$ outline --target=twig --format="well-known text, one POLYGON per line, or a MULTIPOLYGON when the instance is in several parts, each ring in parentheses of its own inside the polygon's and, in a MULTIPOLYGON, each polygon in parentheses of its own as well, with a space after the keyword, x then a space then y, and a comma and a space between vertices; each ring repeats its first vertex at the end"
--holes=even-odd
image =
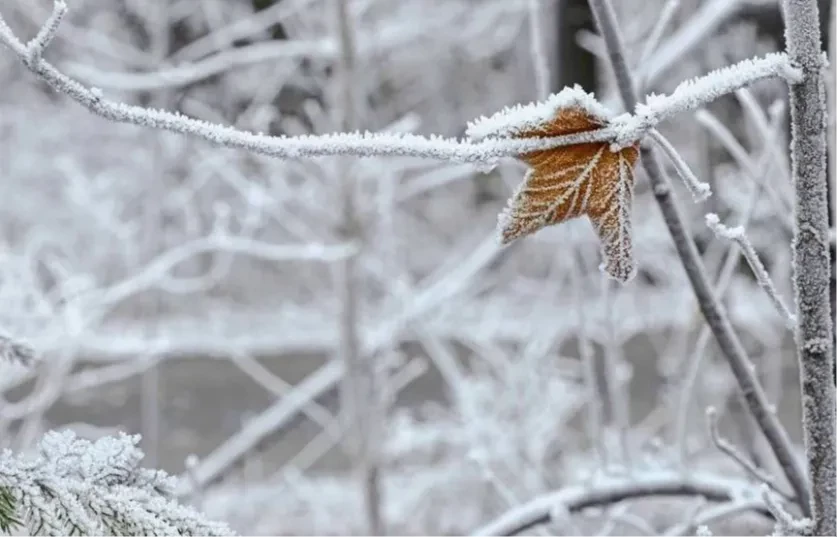
POLYGON ((532 59, 535 77, 536 95, 538 100, 546 99, 550 92, 550 84, 549 61, 545 49, 544 38, 542 28, 542 21, 543 17, 541 0, 528 0, 528 18, 530 37, 530 54, 532 59))
MULTIPOLYGON (((343 133, 314 136, 265 136, 190 118, 181 114, 149 109, 106 100, 99 89, 86 87, 62 73, 40 57, 31 57, 26 46, 17 38, 0 16, 0 41, 20 58, 26 67, 58 92, 67 96, 93 113, 111 121, 158 129, 193 136, 223 147, 246 150, 253 153, 276 158, 293 159, 322 156, 352 155, 360 157, 383 156, 403 156, 492 165, 499 158, 519 155, 523 153, 575 144, 605 141, 613 142, 618 147, 632 144, 660 122, 685 110, 700 106, 722 95, 762 79, 777 76, 796 81, 798 73, 783 54, 772 54, 760 59, 748 60, 681 84, 670 96, 656 96, 637 111, 637 117, 626 114, 615 120, 612 127, 552 138, 502 139, 490 138, 474 143, 456 139, 389 133, 343 133)), ((59 1, 54 8, 57 14, 67 6, 59 1)))
POLYGON ((728 456, 741 466, 744 470, 758 481, 767 485, 773 490, 789 501, 793 501, 789 494, 779 489, 775 477, 770 475, 765 471, 757 466, 749 460, 730 443, 722 437, 719 428, 717 410, 713 407, 708 407, 706 410, 707 423, 712 441, 716 448, 728 456))
MULTIPOLYGON (((709 325, 703 325, 688 361, 681 388, 676 421, 676 442, 681 462, 685 461, 687 448, 686 437, 690 405, 699 374, 701 365, 705 355, 705 351, 712 333, 709 325)), ((723 261, 714 287, 718 296, 723 296, 726 292, 730 285, 741 255, 740 249, 730 246, 723 261)), ((752 192, 745 207, 741 208, 741 216, 739 220, 739 225, 746 226, 754 213, 759 196, 764 189, 763 184, 754 181, 752 192)), ((761 176, 771 170, 770 163, 771 159, 765 150, 758 162, 757 169, 757 175, 761 176)), ((772 127, 769 133, 769 140, 774 141, 779 134, 780 125, 777 118, 772 118, 772 127)))
MULTIPOLYGON (((735 334, 726 313, 712 289, 695 245, 687 233, 668 180, 653 150, 645 148, 641 150, 643 165, 651 183, 654 194, 675 244, 679 256, 692 286, 700 308, 732 370, 751 411, 799 499, 804 506, 808 501, 808 488, 802 469, 794 456, 789 438, 770 405, 740 341, 735 334)), ((630 72, 624 57, 624 49, 611 5, 608 0, 590 0, 591 9, 606 43, 610 60, 624 104, 629 109, 635 108, 638 100, 630 72)))
POLYGON ((828 247, 828 203, 826 169, 826 107, 823 77, 824 61, 820 52, 821 42, 818 7, 814 0, 783 0, 786 27, 785 36, 789 55, 803 70, 804 80, 790 86, 791 120, 791 153, 793 181, 795 188, 795 220, 793 251, 794 287, 799 317, 796 339, 799 357, 803 407, 803 429, 812 494, 810 507, 803 504, 803 513, 812 517, 814 535, 831 535, 837 533, 837 458, 835 442, 835 403, 833 329, 830 308, 830 279, 832 272, 828 247))
MULTIPOLYGON (((385 535, 382 514, 382 497, 377 439, 382 430, 382 408, 373 354, 365 353, 360 333, 362 317, 361 287, 362 283, 358 269, 359 250, 355 255, 348 256, 339 264, 336 285, 339 304, 339 346, 336 350, 346 370, 340 386, 341 409, 347 428, 347 443, 354 470, 357 474, 363 499, 365 530, 369 535, 385 535)), ((352 17, 347 0, 332 0, 339 52, 338 91, 337 110, 340 128, 347 131, 359 126, 359 96, 356 90, 361 81, 357 75, 357 49, 352 17)), ((346 162, 341 168, 340 227, 338 231, 344 240, 358 243, 362 249, 365 234, 357 206, 358 185, 350 163, 346 162)))
POLYGON ((773 205, 779 219, 789 231, 793 229, 792 210, 790 200, 781 195, 763 173, 759 173, 758 167, 749 156, 744 148, 735 138, 726 126, 707 110, 703 109, 695 113, 696 120, 723 145, 750 179, 764 189, 773 205))
POLYGON ((805 518, 798 520, 794 518, 774 496, 769 488, 765 486, 762 489, 762 497, 768 510, 776 521, 778 531, 774 531, 774 534, 779 535, 799 536, 810 535, 813 528, 813 521, 809 518, 805 518))
POLYGON ((670 142, 656 129, 652 129, 649 133, 650 137, 654 140, 669 158, 678 174, 696 202, 703 201, 712 195, 710 184, 701 181, 697 178, 683 158, 679 154, 670 142))
POLYGON ((665 31, 668 27, 680 5, 680 0, 667 0, 663 6, 658 18, 653 27, 651 32, 645 42, 637 64, 637 66, 645 65, 659 44, 665 31))
POLYGON ((795 315, 791 312, 778 293, 769 274, 757 254, 752 244, 747 237, 743 226, 737 226, 733 228, 728 227, 721 223, 717 214, 709 213, 705 215, 706 224, 717 237, 730 240, 737 243, 752 270, 760 287, 765 291, 778 312, 784 319, 787 327, 792 330, 795 328, 797 320, 795 315))
POLYGON ((694 535, 697 528, 701 527, 720 520, 738 515, 745 512, 756 511, 760 511, 764 509, 764 503, 757 500, 736 500, 709 508, 698 514, 691 521, 672 526, 663 532, 663 535, 670 536, 683 536, 694 535))

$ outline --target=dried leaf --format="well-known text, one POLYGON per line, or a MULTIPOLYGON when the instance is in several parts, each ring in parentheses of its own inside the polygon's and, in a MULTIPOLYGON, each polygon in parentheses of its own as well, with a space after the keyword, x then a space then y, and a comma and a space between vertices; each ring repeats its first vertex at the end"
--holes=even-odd
MULTIPOLYGON (((549 226, 585 215, 589 218, 602 244, 603 268, 608 275, 622 282, 630 280, 635 273, 631 233, 631 212, 635 165, 639 155, 638 143, 613 153, 607 141, 566 146, 523 154, 519 158, 531 167, 503 213, 498 218, 501 241, 505 244, 549 226)), ((590 95, 577 86, 565 89, 544 102, 505 110, 469 126, 468 134, 473 138, 506 137, 518 138, 553 137, 601 129, 608 125, 611 114, 590 95)))

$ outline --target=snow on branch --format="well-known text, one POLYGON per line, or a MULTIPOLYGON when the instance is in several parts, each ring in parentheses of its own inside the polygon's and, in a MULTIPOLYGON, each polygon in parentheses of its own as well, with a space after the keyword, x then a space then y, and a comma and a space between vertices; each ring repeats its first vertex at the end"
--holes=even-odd
MULTIPOLYGON (((223 147, 246 150, 252 153, 278 158, 291 159, 326 156, 351 155, 363 157, 378 156, 401 156, 474 163, 490 163, 502 157, 567 145, 612 140, 615 134, 609 131, 597 131, 550 138, 522 140, 486 140, 480 144, 436 136, 424 137, 410 134, 357 132, 295 137, 261 135, 187 117, 181 114, 129 105, 104 99, 102 92, 97 88, 88 88, 62 73, 38 54, 31 54, 29 45, 23 45, 0 16, 0 42, 15 53, 27 68, 58 92, 67 96, 93 113, 112 121, 194 136, 223 147)), ((58 0, 49 23, 50 28, 58 24, 66 10, 66 4, 58 0)), ((30 49, 40 51, 54 34, 53 30, 43 31, 44 38, 35 40, 38 44, 30 49)))
POLYGON ((712 195, 711 187, 708 183, 702 182, 697 178, 695 174, 669 141, 656 129, 652 129, 649 134, 668 157, 674 166, 677 173, 697 203, 703 201, 712 195))
MULTIPOLYGON (((492 166, 498 159, 563 146, 606 141, 612 142, 621 149, 638 141, 659 122, 685 110, 701 106, 723 95, 762 79, 778 76, 793 81, 798 81, 799 71, 789 63, 785 54, 772 54, 761 59, 747 60, 682 84, 669 96, 651 96, 646 104, 637 106, 636 114, 623 114, 606 128, 552 137, 518 138, 489 136, 498 133, 489 128, 503 118, 509 128, 513 119, 525 119, 528 115, 555 106, 550 100, 527 107, 517 107, 491 121, 480 120, 469 128, 469 135, 481 139, 475 142, 436 136, 427 137, 409 134, 357 132, 329 134, 314 136, 267 136, 195 119, 176 113, 133 106, 105 99, 100 89, 87 87, 72 79, 42 59, 42 52, 55 35, 68 6, 63 0, 56 0, 50 17, 30 44, 21 43, 0 15, 0 42, 16 54, 26 67, 58 92, 67 96, 93 113, 109 120, 193 136, 223 147, 246 150, 253 153, 277 158, 292 159, 344 155, 364 157, 379 156, 402 156, 471 163, 492 166)), ((606 113, 605 108, 596 102, 588 104, 587 109, 606 113)))
POLYGON ((764 79, 779 77, 791 83, 800 81, 801 71, 789 62, 787 55, 783 53, 771 53, 762 58, 749 59, 711 72, 703 76, 682 82, 670 95, 648 95, 645 103, 638 104, 633 115, 623 115, 613 121, 621 126, 616 142, 616 146, 623 147, 632 143, 657 124, 684 111, 698 109, 726 94, 730 93, 764 79))
POLYGON ((781 490, 776 483, 776 478, 757 466, 721 435, 719 427, 717 409, 709 406, 706 410, 707 423, 712 441, 718 450, 727 455, 747 472, 760 482, 766 485, 786 499, 792 500, 791 495, 781 490))
MULTIPOLYGON (((570 514, 592 507, 600 507, 618 503, 626 500, 659 496, 701 496, 711 501, 722 502, 737 501, 752 485, 739 481, 730 480, 720 476, 700 474, 695 473, 688 477, 681 472, 656 472, 648 475, 634 475, 629 478, 616 479, 597 485, 572 486, 553 493, 538 497, 527 503, 512 509, 486 525, 474 531, 471 535, 513 535, 526 531, 534 526, 548 522, 551 518, 555 505, 562 505, 570 514)), ((765 510, 764 505, 753 502, 749 506, 764 514, 765 510)))
POLYGON ((32 535, 235 535, 225 524, 209 521, 193 509, 179 504, 169 498, 177 485, 176 479, 159 470, 151 470, 138 467, 144 453, 137 447, 139 436, 130 436, 123 433, 115 437, 103 437, 94 443, 77 437, 70 431, 47 433, 41 441, 37 456, 14 455, 7 450, 0 454, 0 529, 6 533, 22 526, 32 535))
POLYGON ((788 328, 793 330, 797 322, 796 316, 792 313, 779 295, 767 271, 746 234, 743 226, 737 226, 733 228, 728 227, 721 223, 719 218, 715 213, 710 213, 705 216, 706 224, 716 236, 733 241, 739 245, 743 254, 754 274, 760 287, 762 287, 779 313, 784 319, 788 328))

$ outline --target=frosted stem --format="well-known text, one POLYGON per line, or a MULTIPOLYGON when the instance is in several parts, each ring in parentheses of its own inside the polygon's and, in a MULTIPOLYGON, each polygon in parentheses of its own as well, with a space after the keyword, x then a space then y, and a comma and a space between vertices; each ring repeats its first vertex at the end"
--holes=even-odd
POLYGON ((785 35, 789 56, 803 70, 803 80, 790 86, 792 176, 795 189, 795 220, 793 249, 794 287, 799 318, 796 332, 803 403, 802 413, 808 472, 812 492, 809 505, 807 496, 802 506, 804 513, 812 518, 814 535, 831 535, 837 533, 837 463, 835 451, 835 405, 833 330, 830 308, 830 279, 832 272, 828 247, 828 203, 826 169, 826 108, 823 76, 824 62, 820 51, 821 43, 818 6, 816 0, 783 0, 786 27, 785 35))

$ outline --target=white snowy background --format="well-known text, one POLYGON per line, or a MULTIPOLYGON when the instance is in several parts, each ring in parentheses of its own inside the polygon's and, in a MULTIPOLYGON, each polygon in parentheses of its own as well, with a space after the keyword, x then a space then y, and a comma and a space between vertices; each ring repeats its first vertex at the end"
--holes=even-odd
MULTIPOLYGON (((713 444, 704 411, 716 407, 724 437, 770 472, 782 475, 737 396, 735 382, 704 323, 644 175, 638 170, 633 239, 639 275, 625 286, 613 285, 599 272, 599 244, 586 218, 548 229, 502 249, 496 237, 496 220, 526 169, 510 158, 486 175, 472 165, 408 158, 278 160, 212 146, 199 140, 105 121, 50 90, 3 48, 0 57, 0 323, 8 335, 30 341, 42 359, 34 369, 0 362, 0 444, 25 453, 50 429, 67 429, 92 440, 119 431, 141 434, 146 465, 183 476, 180 498, 242 533, 283 535, 361 533, 369 531, 363 493, 369 466, 377 468, 383 529, 390 534, 464 534, 527 500, 561 488, 682 470, 757 484, 713 444), (351 467, 340 413, 341 197, 345 180, 355 182, 363 243, 357 260, 358 332, 366 372, 376 377, 376 404, 363 409, 370 438, 366 471, 351 467)), ((335 72, 339 49, 331 0, 70 0, 70 11, 45 57, 66 73, 114 99, 270 134, 319 134, 343 130, 340 87, 335 72)), ((353 80, 360 107, 357 129, 462 136, 469 121, 509 105, 536 100, 540 83, 553 92, 579 82, 615 111, 620 107, 585 5, 575 0, 354 0, 348 2, 357 48, 353 80), (541 41, 549 72, 537 72, 530 17, 539 8, 541 41)), ((659 125, 714 196, 698 205, 678 182, 677 196, 713 281, 777 411, 797 447, 801 445, 798 377, 792 335, 744 261, 722 268, 736 244, 715 236, 703 216, 715 212, 730 226, 743 223, 780 296, 792 303, 786 84, 772 79, 659 125), (767 181, 763 195, 752 195, 759 181, 767 181)), ((738 61, 783 48, 776 1, 681 0, 654 49, 645 50, 656 24, 673 3, 660 0, 614 0, 635 70, 647 93, 669 93, 680 81, 738 61)), ((697 497, 624 503, 545 527, 550 533, 631 534, 669 531, 690 533, 713 504, 697 497)), ((18 35, 29 39, 49 15, 51 1, 13 0, 0 4, 3 16, 18 35)), ((717 533, 764 534, 771 526, 761 515, 746 513, 707 524, 717 533)))

